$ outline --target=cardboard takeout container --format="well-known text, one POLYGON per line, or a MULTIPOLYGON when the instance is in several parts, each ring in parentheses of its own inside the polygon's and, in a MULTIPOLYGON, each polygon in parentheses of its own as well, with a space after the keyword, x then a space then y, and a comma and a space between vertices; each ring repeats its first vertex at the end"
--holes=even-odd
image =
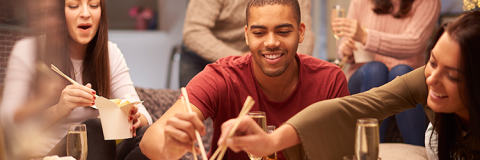
POLYGON ((138 104, 143 102, 133 102, 126 104, 122 106, 118 106, 113 102, 103 97, 100 96, 96 98, 95 103, 96 107, 99 109, 101 122, 105 140, 109 140, 122 139, 132 138, 132 133, 129 128, 133 125, 132 122, 129 122, 128 119, 131 108, 138 104))

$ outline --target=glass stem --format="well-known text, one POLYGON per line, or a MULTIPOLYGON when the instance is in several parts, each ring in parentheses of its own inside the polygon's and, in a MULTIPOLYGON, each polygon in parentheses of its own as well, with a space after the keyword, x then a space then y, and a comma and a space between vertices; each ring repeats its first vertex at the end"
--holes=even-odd
POLYGON ((337 65, 341 64, 340 63, 338 56, 338 40, 339 39, 335 38, 335 51, 334 56, 335 54, 335 59, 334 63, 337 65))

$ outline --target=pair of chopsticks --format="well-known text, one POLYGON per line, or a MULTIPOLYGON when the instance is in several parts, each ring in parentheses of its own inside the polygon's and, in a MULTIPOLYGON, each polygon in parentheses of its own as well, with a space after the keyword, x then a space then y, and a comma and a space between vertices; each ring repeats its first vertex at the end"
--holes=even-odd
POLYGON ((51 69, 59 74, 65 78, 73 84, 75 84, 80 85, 80 84, 69 77, 62 72, 55 66, 52 64, 51 65, 51 69))
MULTIPOLYGON (((241 111, 237 118, 237 120, 230 131, 227 137, 227 138, 231 138, 234 134, 241 121, 247 114, 251 109, 253 106, 255 102, 251 96, 248 96, 241 111)), ((223 157, 227 149, 227 147, 226 143, 223 143, 220 147, 219 146, 210 159, 210 160, 214 160, 216 156, 217 158, 217 160, 219 160, 223 159, 223 157), (218 154, 218 158, 217 156, 218 154)))
MULTIPOLYGON (((82 84, 80 84, 66 75, 62 72, 55 66, 52 64, 51 65, 51 69, 57 73, 65 78, 73 84, 80 85, 82 84)), ((98 109, 97 107, 93 106, 91 106, 91 108, 98 109)), ((98 95, 94 95, 97 97, 98 97, 98 95)))
MULTIPOLYGON (((184 86, 183 88, 182 86, 181 91, 183 95, 181 98, 182 103, 185 108, 185 111, 188 111, 188 113, 193 113, 193 111, 190 104, 188 97, 187 91, 186 90, 184 86)), ((207 160, 208 159, 206 155, 205 149, 203 145, 203 141, 202 140, 199 132, 195 128, 195 133, 198 144, 199 144, 200 150, 203 160, 207 160)), ((194 159, 195 160, 197 160, 196 150, 195 147, 194 142, 192 145, 192 151, 194 159)))

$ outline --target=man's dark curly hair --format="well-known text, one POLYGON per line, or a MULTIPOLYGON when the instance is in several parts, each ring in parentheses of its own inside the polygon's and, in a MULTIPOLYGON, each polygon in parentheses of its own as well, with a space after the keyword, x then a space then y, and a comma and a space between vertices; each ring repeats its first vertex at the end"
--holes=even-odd
POLYGON ((246 12, 246 16, 247 24, 248 26, 249 11, 251 7, 261 7, 267 5, 274 5, 276 4, 281 5, 288 6, 291 8, 298 25, 301 23, 301 18, 300 9, 299 5, 298 0, 250 0, 247 4, 246 12))

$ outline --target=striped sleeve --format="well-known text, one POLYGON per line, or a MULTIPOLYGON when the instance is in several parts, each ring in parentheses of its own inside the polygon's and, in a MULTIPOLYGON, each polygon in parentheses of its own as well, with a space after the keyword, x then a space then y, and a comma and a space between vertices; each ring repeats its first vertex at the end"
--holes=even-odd
POLYGON ((429 38, 432 33, 434 26, 439 16, 440 8, 440 2, 437 0, 423 0, 421 1, 416 1, 413 3, 420 3, 416 7, 412 8, 413 13, 412 14, 411 21, 403 33, 397 34, 381 32, 376 30, 366 29, 368 36, 364 49, 368 51, 392 57, 399 59, 404 59, 412 57, 423 51, 429 38))

